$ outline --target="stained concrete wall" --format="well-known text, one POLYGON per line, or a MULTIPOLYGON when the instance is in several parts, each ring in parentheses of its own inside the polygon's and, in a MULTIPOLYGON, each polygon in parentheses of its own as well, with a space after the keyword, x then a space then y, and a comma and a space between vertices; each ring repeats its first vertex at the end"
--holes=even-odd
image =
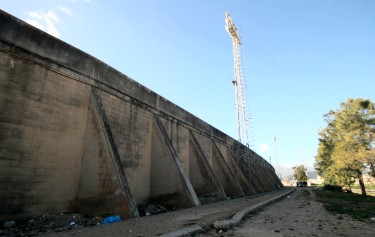
POLYGON ((270 164, 252 151, 210 125, 95 58, 29 25, 0 10, 0 220, 18 219, 48 213, 77 211, 90 215, 101 215, 119 213, 126 218, 139 216, 137 206, 149 203, 158 203, 175 207, 187 207, 200 205, 208 202, 249 195, 280 189, 282 185, 270 164))

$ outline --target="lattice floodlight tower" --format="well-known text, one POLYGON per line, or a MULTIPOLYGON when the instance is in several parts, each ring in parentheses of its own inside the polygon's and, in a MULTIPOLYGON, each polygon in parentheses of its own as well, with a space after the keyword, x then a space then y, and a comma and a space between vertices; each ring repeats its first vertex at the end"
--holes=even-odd
POLYGON ((236 104, 236 113, 238 134, 238 138, 240 142, 249 146, 249 141, 247 125, 248 121, 246 113, 245 99, 244 88, 244 80, 242 72, 241 63, 241 41, 239 33, 232 20, 228 12, 225 13, 226 19, 225 17, 226 26, 225 27, 229 34, 232 40, 233 45, 234 67, 234 76, 233 83, 235 88, 236 104))

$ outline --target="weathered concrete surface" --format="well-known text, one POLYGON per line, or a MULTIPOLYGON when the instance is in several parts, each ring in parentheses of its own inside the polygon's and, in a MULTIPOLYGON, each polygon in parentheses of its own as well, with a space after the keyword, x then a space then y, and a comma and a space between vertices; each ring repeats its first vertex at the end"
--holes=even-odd
POLYGON ((193 225, 193 226, 186 227, 169 233, 167 234, 159 235, 162 237, 177 237, 190 236, 194 236, 202 232, 203 232, 203 228, 197 225, 193 225))
POLYGON ((238 197, 280 189, 282 185, 270 164, 255 153, 235 140, 186 111, 93 57, 1 11, 0 13, 0 221, 27 217, 47 213, 78 211, 90 215, 119 213, 127 218, 138 216, 137 206, 151 202, 177 207, 196 206, 206 202, 208 197, 214 200, 222 200, 228 197, 238 197))
POLYGON ((284 197, 295 191, 295 188, 288 191, 280 194, 260 202, 256 204, 243 209, 238 212, 233 216, 229 219, 223 220, 218 220, 213 223, 214 228, 223 230, 231 228, 239 225, 242 220, 250 213, 253 212, 258 209, 263 207, 284 197))

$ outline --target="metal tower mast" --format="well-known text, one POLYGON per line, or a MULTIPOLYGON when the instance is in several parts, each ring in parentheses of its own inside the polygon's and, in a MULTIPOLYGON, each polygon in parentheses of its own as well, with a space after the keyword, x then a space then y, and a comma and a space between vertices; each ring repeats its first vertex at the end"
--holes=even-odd
POLYGON ((226 29, 231 37, 233 46, 234 66, 234 76, 233 83, 235 88, 236 104, 236 113, 238 134, 238 138, 240 142, 249 146, 249 141, 247 125, 248 122, 246 114, 245 102, 244 89, 244 81, 241 66, 241 41, 239 33, 232 20, 228 12, 225 15, 226 29))
POLYGON ((278 155, 279 156, 278 152, 277 139, 274 133, 273 134, 274 147, 275 157, 275 171, 276 173, 279 177, 281 180, 280 168, 279 163, 279 159, 278 155))

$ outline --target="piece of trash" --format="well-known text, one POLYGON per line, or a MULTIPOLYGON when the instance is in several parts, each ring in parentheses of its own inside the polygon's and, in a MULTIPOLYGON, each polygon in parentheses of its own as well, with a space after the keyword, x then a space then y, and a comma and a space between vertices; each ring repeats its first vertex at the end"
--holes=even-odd
POLYGON ((160 213, 164 213, 168 211, 164 206, 158 205, 156 205, 150 204, 146 206, 143 210, 146 216, 160 214, 160 213))
POLYGON ((7 221, 3 223, 3 226, 6 228, 11 228, 15 226, 16 224, 16 222, 14 221, 7 221))
POLYGON ((75 224, 75 222, 73 220, 71 223, 70 221, 70 226, 76 225, 75 224))
POLYGON ((47 225, 45 225, 46 228, 50 228, 54 226, 55 224, 55 222, 54 221, 50 221, 47 225))
POLYGON ((105 218, 104 219, 102 222, 102 224, 106 224, 116 222, 121 221, 121 219, 120 215, 115 215, 113 216, 109 216, 105 218))
POLYGON ((371 220, 375 221, 375 217, 373 217, 369 219, 371 219, 371 220))
POLYGON ((222 233, 222 230, 219 230, 218 232, 219 234, 222 233))

